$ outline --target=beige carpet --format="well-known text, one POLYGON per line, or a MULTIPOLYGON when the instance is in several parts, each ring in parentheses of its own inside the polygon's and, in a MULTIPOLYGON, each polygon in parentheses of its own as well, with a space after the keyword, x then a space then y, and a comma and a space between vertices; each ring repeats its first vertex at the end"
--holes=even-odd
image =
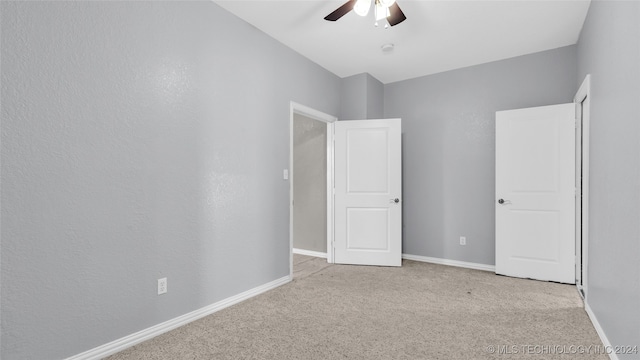
POLYGON ((522 359, 609 359, 592 348, 602 344, 589 320, 574 286, 497 276, 492 273, 404 260, 402 268, 328 265, 325 260, 295 255, 294 280, 290 283, 140 344, 108 358, 112 360, 137 359, 522 359))

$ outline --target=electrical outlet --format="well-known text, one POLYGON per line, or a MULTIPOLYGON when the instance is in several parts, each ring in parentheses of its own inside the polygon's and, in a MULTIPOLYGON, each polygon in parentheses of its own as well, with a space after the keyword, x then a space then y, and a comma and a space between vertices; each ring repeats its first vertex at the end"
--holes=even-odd
POLYGON ((157 285, 157 289, 158 295, 159 295, 167 293, 167 278, 160 278, 162 279, 158 279, 157 285))
POLYGON ((466 246, 466 237, 462 236, 460 238, 460 245, 464 246, 465 244, 466 246))

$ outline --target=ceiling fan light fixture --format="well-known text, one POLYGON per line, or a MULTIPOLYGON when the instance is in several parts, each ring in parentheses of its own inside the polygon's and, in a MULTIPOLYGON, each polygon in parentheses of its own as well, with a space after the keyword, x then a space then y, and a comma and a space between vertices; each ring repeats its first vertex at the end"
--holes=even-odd
POLYGON ((338 20, 348 13, 352 11, 358 15, 363 17, 367 16, 373 3, 375 13, 374 16, 376 20, 375 25, 378 26, 378 21, 383 21, 386 28, 397 25, 407 19, 395 0, 348 0, 348 1, 326 16, 324 18, 325 20, 334 22, 338 20))
POLYGON ((385 19, 389 16, 390 16, 390 12, 389 8, 384 6, 380 1, 376 1, 375 10, 375 17, 376 21, 379 21, 385 19))
POLYGON ((379 3, 383 6, 387 8, 388 8, 393 5, 396 1, 397 0, 378 0, 378 4, 379 3))
POLYGON ((357 15, 365 17, 369 12, 371 5, 371 0, 357 0, 353 8, 354 11, 357 15))

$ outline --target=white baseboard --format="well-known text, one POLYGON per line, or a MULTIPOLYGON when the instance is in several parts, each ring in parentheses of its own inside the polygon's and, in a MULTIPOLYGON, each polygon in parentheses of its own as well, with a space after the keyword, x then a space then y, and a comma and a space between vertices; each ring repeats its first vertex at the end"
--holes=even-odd
MULTIPOLYGON (((598 321, 595 315, 586 301, 585 300, 584 307, 586 312, 603 344, 605 348, 611 350, 613 348, 604 331, 598 321)), ((612 351, 607 354, 611 360, 619 360, 619 358, 615 352, 612 351)))
POLYGON ((313 251, 294 248, 293 249, 293 253, 303 255, 316 257, 323 258, 327 259, 327 253, 313 251))
POLYGON ((291 276, 286 276, 281 278, 254 288, 239 294, 178 317, 140 331, 87 351, 68 358, 65 360, 98 360, 121 351, 125 349, 174 329, 243 301, 285 284, 291 281, 291 276))
POLYGON ((495 265, 490 265, 475 263, 461 261, 446 259, 429 257, 414 255, 406 254, 402 254, 402 258, 404 259, 422 262, 432 263, 436 264, 452 266, 492 272, 495 272, 495 265))

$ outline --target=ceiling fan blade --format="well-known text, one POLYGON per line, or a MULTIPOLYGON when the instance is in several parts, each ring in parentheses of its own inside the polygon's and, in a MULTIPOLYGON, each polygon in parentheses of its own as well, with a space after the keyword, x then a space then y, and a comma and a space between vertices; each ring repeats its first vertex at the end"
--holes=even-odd
POLYGON ((390 14, 387 18, 388 22, 390 26, 394 26, 402 22, 406 19, 406 17, 398 5, 395 1, 389 8, 390 14))
POLYGON ((328 15, 323 19, 330 21, 335 21, 339 19, 349 12, 353 9, 357 0, 350 0, 328 15))

